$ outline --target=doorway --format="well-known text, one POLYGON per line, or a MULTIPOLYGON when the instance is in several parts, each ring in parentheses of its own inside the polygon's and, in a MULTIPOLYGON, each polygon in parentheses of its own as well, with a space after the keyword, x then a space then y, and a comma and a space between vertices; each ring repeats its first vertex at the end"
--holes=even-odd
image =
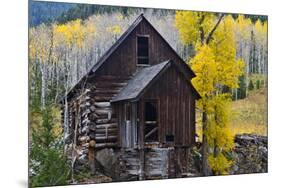
POLYGON ((146 100, 144 104, 144 108, 145 112, 144 113, 145 117, 144 126, 144 141, 147 142, 157 142, 159 141, 158 136, 158 101, 156 100, 146 100))

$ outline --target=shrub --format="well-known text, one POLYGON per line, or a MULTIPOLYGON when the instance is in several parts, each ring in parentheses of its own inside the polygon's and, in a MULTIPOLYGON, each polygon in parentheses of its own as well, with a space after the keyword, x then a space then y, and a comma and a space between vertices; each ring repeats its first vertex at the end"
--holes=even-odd
POLYGON ((30 155, 30 172, 32 173, 30 179, 30 186, 32 187, 41 186, 45 186, 62 185, 68 183, 70 171, 70 167, 68 163, 66 158, 63 153, 63 145, 61 141, 61 135, 54 131, 55 127, 55 112, 57 109, 53 105, 37 113, 31 113, 41 117, 42 121, 38 121, 39 123, 38 125, 32 128, 32 147, 30 155))

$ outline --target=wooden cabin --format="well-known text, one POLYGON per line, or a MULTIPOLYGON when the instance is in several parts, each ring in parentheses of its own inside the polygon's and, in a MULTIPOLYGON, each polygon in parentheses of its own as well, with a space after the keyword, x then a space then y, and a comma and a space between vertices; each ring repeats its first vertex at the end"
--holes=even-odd
POLYGON ((118 156, 120 177, 134 176, 141 179, 167 178, 184 176, 188 171, 188 156, 190 147, 195 144, 195 102, 200 96, 191 84, 191 79, 196 75, 145 17, 141 14, 128 29, 75 86, 70 91, 64 100, 65 106, 64 111, 69 129, 68 133, 70 140, 67 144, 76 150, 78 160, 95 161, 95 154, 106 148, 111 148, 118 156))

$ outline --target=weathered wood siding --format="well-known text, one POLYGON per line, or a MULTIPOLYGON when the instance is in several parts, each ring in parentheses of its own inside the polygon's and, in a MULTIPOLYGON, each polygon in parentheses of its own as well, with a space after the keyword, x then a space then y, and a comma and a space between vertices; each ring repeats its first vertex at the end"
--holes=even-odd
POLYGON ((191 90, 187 80, 185 80, 182 74, 176 71, 175 67, 171 67, 166 73, 161 76, 158 81, 151 86, 145 93, 141 99, 143 101, 151 99, 157 99, 159 107, 158 108, 158 113, 159 139, 162 145, 166 143, 166 135, 174 135, 174 143, 169 143, 169 145, 174 146, 191 146, 195 141, 195 97, 191 90))
POLYGON ((117 75, 117 76, 121 75, 126 76, 134 74, 139 66, 137 63, 137 35, 144 35, 149 36, 149 64, 154 65, 170 59, 171 60, 182 63, 182 61, 176 53, 167 45, 162 37, 156 33, 154 29, 148 24, 143 20, 127 38, 123 42, 115 52, 111 55, 97 72, 98 75, 117 75))
POLYGON ((121 151, 120 159, 120 177, 127 180, 130 179, 139 179, 140 174, 143 173, 144 179, 155 179, 172 178, 176 177, 176 171, 182 171, 174 168, 179 165, 174 165, 175 161, 174 148, 147 148, 145 151, 144 158, 145 158, 143 171, 142 173, 141 167, 140 154, 140 150, 136 149, 125 149, 121 151))

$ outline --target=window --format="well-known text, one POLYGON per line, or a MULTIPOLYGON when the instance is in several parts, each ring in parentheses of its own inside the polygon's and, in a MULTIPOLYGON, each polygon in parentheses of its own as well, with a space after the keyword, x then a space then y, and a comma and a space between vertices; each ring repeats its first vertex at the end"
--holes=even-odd
POLYGON ((145 126, 144 128, 145 142, 157 142, 158 140, 158 130, 157 113, 157 101, 153 100, 154 101, 149 101, 145 102, 145 126))
POLYGON ((142 65, 148 65, 149 63, 149 38, 146 36, 138 36, 137 39, 137 64, 142 65))
POLYGON ((166 135, 166 142, 174 142, 174 135, 166 135))

